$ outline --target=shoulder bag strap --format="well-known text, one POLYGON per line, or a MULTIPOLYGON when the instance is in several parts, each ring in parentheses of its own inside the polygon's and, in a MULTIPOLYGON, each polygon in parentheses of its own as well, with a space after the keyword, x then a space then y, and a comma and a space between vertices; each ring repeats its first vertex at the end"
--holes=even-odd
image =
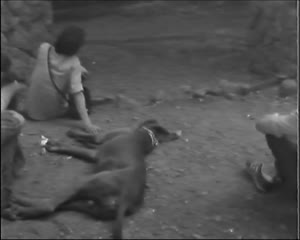
POLYGON ((63 92, 59 89, 54 80, 52 73, 50 69, 50 53, 51 47, 49 47, 47 60, 48 66, 48 70, 50 77, 52 83, 57 92, 69 103, 69 100, 63 92))

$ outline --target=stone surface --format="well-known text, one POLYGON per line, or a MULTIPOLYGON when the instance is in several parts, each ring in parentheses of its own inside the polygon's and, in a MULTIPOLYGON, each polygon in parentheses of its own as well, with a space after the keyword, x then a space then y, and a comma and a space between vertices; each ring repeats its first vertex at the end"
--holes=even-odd
POLYGON ((297 95, 297 82, 295 80, 291 79, 286 79, 288 80, 283 81, 279 87, 278 92, 279 96, 282 97, 287 97, 295 95, 297 95))
POLYGON ((249 57, 251 58, 249 66, 250 71, 260 74, 270 76, 275 73, 283 73, 291 75, 295 75, 297 70, 297 14, 296 5, 291 1, 251 1, 253 8, 253 18, 249 27, 249 57))
POLYGON ((50 27, 52 23, 52 7, 50 1, 40 0, 32 0, 28 1, 24 0, 12 1, 5 1, 1 0, 1 52, 6 54, 12 59, 12 72, 16 74, 20 78, 27 82, 33 66, 37 50, 40 44, 45 41, 51 41, 52 37, 50 33, 50 27))

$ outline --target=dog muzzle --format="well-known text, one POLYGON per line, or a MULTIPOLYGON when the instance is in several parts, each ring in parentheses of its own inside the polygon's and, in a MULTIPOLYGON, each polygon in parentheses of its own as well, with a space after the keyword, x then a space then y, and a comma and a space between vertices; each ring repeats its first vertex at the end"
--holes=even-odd
POLYGON ((142 128, 145 130, 146 130, 151 139, 152 145, 154 147, 158 146, 159 143, 156 137, 155 138, 155 134, 149 129, 145 127, 142 128))

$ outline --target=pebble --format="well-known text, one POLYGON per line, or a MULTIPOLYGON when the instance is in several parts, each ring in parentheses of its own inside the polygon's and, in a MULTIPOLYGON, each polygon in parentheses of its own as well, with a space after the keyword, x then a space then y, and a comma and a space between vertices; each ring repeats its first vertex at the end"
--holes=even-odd
POLYGON ((173 181, 171 179, 167 179, 166 182, 169 184, 173 184, 173 181))
POLYGON ((192 237, 196 239, 203 239, 203 237, 201 235, 197 234, 193 234, 192 237))
POLYGON ((251 120, 254 120, 256 118, 250 114, 247 114, 247 118, 251 120))
POLYGON ((261 234, 261 239, 269 239, 267 235, 263 234, 261 234))
POLYGON ((246 196, 246 200, 250 201, 253 200, 253 196, 249 195, 250 196, 246 196))
POLYGON ((168 228, 177 232, 179 232, 179 229, 175 226, 171 226, 168 228))
POLYGON ((93 205, 94 203, 94 201, 90 200, 86 203, 88 203, 88 205, 93 205))
POLYGON ((181 137, 182 135, 182 130, 179 130, 175 132, 177 136, 181 137))
POLYGON ((209 165, 209 168, 215 170, 217 168, 215 166, 211 165, 209 165))
POLYGON ((280 224, 280 226, 279 226, 281 230, 287 231, 285 230, 287 230, 287 226, 284 224, 280 224))
POLYGON ((45 152, 47 152, 45 148, 43 147, 41 150, 40 154, 43 155, 47 153, 45 152))

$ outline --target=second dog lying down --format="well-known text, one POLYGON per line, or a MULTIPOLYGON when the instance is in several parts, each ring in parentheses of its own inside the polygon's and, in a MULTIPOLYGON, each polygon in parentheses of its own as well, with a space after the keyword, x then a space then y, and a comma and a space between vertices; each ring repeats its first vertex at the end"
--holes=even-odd
MULTIPOLYGON (((50 199, 27 199, 17 195, 6 212, 6 217, 13 219, 20 219, 33 218, 52 213, 58 210, 71 210, 83 212, 100 219, 115 219, 112 231, 112 237, 118 239, 122 238, 122 225, 124 216, 134 213, 142 204, 144 199, 144 192, 146 184, 146 168, 145 157, 149 154, 161 143, 171 141, 178 139, 178 135, 170 132, 161 126, 154 120, 147 120, 131 131, 119 131, 107 134, 102 139, 94 140, 98 145, 96 150, 49 142, 45 147, 49 152, 53 152, 71 155, 85 160, 94 164, 94 174, 82 178, 75 182, 59 195, 55 196, 50 199)), ((88 139, 87 135, 74 132, 71 136, 78 140, 88 139)))

